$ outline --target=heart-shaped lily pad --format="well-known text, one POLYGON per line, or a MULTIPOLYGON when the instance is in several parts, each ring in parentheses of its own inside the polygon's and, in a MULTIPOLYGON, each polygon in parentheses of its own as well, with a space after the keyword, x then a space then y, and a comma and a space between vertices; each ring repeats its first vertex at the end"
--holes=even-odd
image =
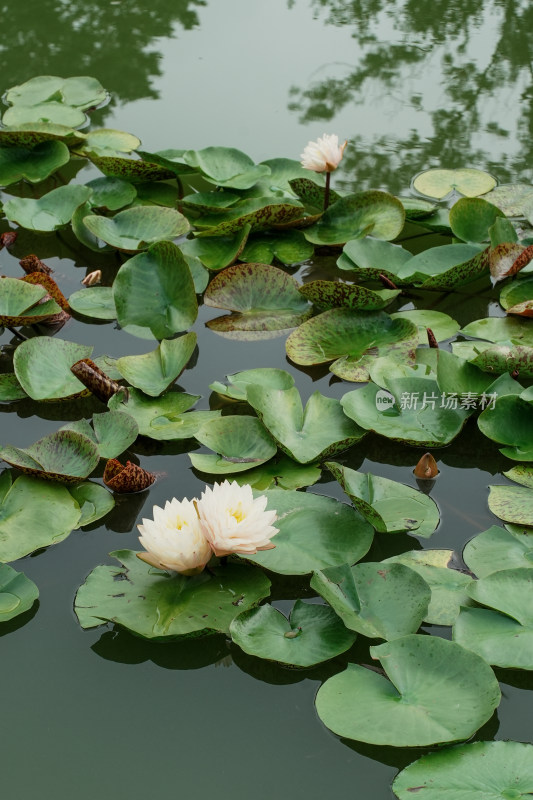
POLYGON ((416 632, 427 615, 431 594, 429 586, 420 575, 402 564, 389 564, 366 562, 351 567, 347 564, 338 567, 316 572, 311 579, 311 585, 333 608, 348 628, 371 638, 390 640, 416 632))
POLYGON ((342 253, 337 262, 338 269, 353 271, 355 279, 365 280, 376 279, 383 275, 396 283, 405 282, 398 277, 404 264, 412 258, 412 254, 402 246, 368 236, 348 241, 344 247, 342 253))
POLYGON ((133 252, 146 249, 150 244, 164 240, 171 240, 184 234, 189 230, 189 224, 185 217, 176 210, 157 206, 136 206, 117 213, 114 217, 106 217, 94 215, 90 215, 84 218, 83 222, 90 232, 106 243, 118 249, 133 252))
POLYGON ((272 489, 264 492, 268 499, 267 508, 277 510, 275 525, 279 531, 275 538, 275 548, 245 557, 246 559, 262 566, 269 570, 286 575, 303 575, 332 566, 348 563, 352 564, 361 559, 368 551, 372 542, 373 530, 354 509, 329 497, 281 489, 272 489))
POLYGON ((454 640, 481 656, 490 664, 498 666, 533 670, 533 567, 502 570, 495 572, 472 583, 468 590, 471 597, 477 602, 490 608, 462 608, 454 626, 453 633, 454 640))
POLYGON ((128 383, 140 389, 146 394, 152 397, 156 397, 170 387, 182 372, 190 359, 196 345, 197 337, 195 333, 189 333, 172 340, 164 339, 154 351, 146 354, 119 358, 116 363, 116 367, 128 383))
POLYGON ((319 221, 304 231, 305 237, 312 243, 322 245, 341 245, 352 239, 356 239, 370 234, 377 239, 392 240, 400 234, 405 220, 405 211, 401 202, 392 195, 385 192, 372 190, 350 195, 340 199, 326 210, 319 221))
POLYGON ((246 224, 242 229, 233 234, 224 236, 208 237, 188 239, 180 243, 180 248, 185 255, 199 258, 202 264, 209 269, 216 271, 232 265, 241 254, 246 243, 251 226, 246 224))
POLYGON ((46 288, 38 283, 34 285, 23 280, 1 276, 0 281, 0 325, 8 325, 12 326, 29 325, 45 321, 61 312, 60 306, 52 299, 45 300, 47 293, 46 288))
POLYGON ((413 793, 421 793, 426 800, 494 800, 527 799, 533 792, 533 745, 511 741, 483 741, 441 750, 424 756, 400 772, 393 782, 392 788, 398 800, 411 800, 413 793))
MULTIPOLYGON (((257 466, 250 464, 251 469, 231 472, 228 468, 228 461, 214 454, 189 453, 189 457, 194 468, 200 472, 208 474, 224 474, 230 482, 234 481, 241 485, 247 484, 260 492, 277 487, 289 490, 295 490, 313 485, 319 480, 321 473, 321 467, 315 464, 301 465, 283 455, 257 466)), ((239 467, 243 464, 234 464, 233 466, 239 467)))
POLYGON ((132 416, 137 422, 139 429, 139 434, 158 440, 179 440, 193 437, 203 424, 220 415, 220 411, 201 411, 184 413, 196 403, 199 397, 179 392, 170 392, 158 398, 147 397, 144 393, 136 389, 130 389, 126 403, 121 395, 115 394, 108 403, 110 409, 123 411, 132 416))
POLYGON ((460 329, 459 323, 447 314, 437 311, 425 309, 411 309, 397 312, 390 315, 392 319, 407 319, 413 322, 418 326, 419 332, 419 344, 427 344, 427 328, 430 328, 435 338, 439 342, 454 337, 460 329))
POLYGON ((98 414, 94 414, 92 419, 94 430, 86 419, 82 419, 63 426, 61 430, 73 430, 87 437, 97 445, 99 457, 107 459, 114 458, 126 450, 137 438, 139 431, 137 423, 131 415, 120 411, 114 410, 98 414))
POLYGON ((93 191, 90 200, 91 207, 100 208, 112 211, 117 210, 132 203, 137 194, 136 188, 130 183, 119 178, 102 177, 93 180, 85 184, 93 191))
POLYGON ((263 605, 240 614, 230 625, 230 634, 234 642, 246 652, 257 657, 297 667, 309 667, 332 658, 346 651, 355 641, 356 635, 348 630, 332 609, 327 606, 306 603, 301 600, 297 600, 288 619, 279 611, 270 605, 263 605))
POLYGON ((365 431, 346 417, 338 400, 324 396, 317 391, 312 394, 304 410, 298 389, 294 387, 285 390, 273 389, 253 384, 247 389, 247 399, 282 450, 301 464, 316 461, 343 451, 357 442, 365 435, 365 431))
POLYGON ((15 374, 25 392, 34 400, 51 400, 75 396, 86 391, 84 385, 72 374, 70 367, 78 360, 90 357, 93 348, 58 339, 54 339, 47 337, 37 337, 22 342, 16 349, 13 361, 15 374))
POLYGON ((209 182, 226 188, 247 189, 254 185, 260 179, 270 174, 270 168, 265 165, 257 165, 244 153, 234 148, 220 147, 208 147, 201 150, 188 150, 183 153, 183 161, 188 165, 200 171, 204 178, 209 182))
POLYGON ((232 399, 246 401, 247 399, 247 390, 250 385, 255 384, 270 389, 277 389, 282 390, 289 389, 294 386, 294 377, 284 370, 275 368, 255 368, 257 369, 246 370, 227 376, 228 382, 227 386, 217 381, 211 384, 209 388, 216 392, 232 399))
POLYGON ((67 128, 77 128, 82 126, 87 122, 87 117, 83 110, 55 101, 49 101, 30 106, 26 105, 14 105, 7 109, 2 116, 2 122, 4 126, 13 127, 19 127, 24 125, 45 124, 60 125, 67 128))
POLYGON ((113 293, 117 314, 117 320, 122 327, 134 326, 148 329, 156 339, 170 338, 176 333, 185 330, 193 324, 197 316, 198 310, 196 295, 193 280, 187 263, 179 248, 171 242, 157 242, 146 251, 128 260, 120 269, 113 285, 113 293))
POLYGON ((70 493, 79 505, 81 514, 76 527, 82 527, 90 524, 102 518, 113 509, 115 502, 112 494, 106 489, 99 484, 88 481, 69 487, 70 493))
POLYGON ((482 578, 494 572, 521 567, 533 567, 533 530, 524 526, 508 524, 504 527, 495 525, 471 539, 466 545, 463 552, 463 559, 468 567, 478 578, 482 578))
POLYGON ((5 622, 29 610, 33 605, 39 595, 39 591, 35 583, 28 578, 23 572, 18 572, 6 564, 0 564, 0 623, 5 622))
POLYGON ((187 576, 156 569, 138 559, 132 550, 122 550, 111 553, 122 566, 99 566, 93 570, 78 591, 75 601, 75 611, 82 628, 92 628, 107 622, 113 622, 146 639, 165 640, 217 631, 228 633, 231 621, 239 614, 253 606, 269 594, 270 582, 261 571, 234 564, 213 568, 211 574, 205 571, 199 575, 187 576))
POLYGON ((356 312, 342 308, 334 308, 306 321, 289 336, 286 343, 287 356, 297 364, 310 365, 335 361, 330 367, 331 372, 346 380, 361 382, 369 379, 368 367, 375 358, 385 355, 392 357, 402 362, 413 360, 418 337, 418 327, 408 320, 393 320, 383 312, 356 312))
POLYGON ((83 289, 73 293, 69 298, 69 304, 72 310, 84 316, 104 320, 112 320, 116 318, 116 312, 112 287, 102 286, 96 286, 83 289))
POLYGON ((316 697, 317 712, 324 724, 340 736, 380 745, 403 747, 425 746, 469 738, 491 717, 501 698, 499 686, 492 670, 482 658, 457 644, 438 637, 411 635, 369 648, 372 657, 381 661, 387 677, 358 665, 350 664, 345 672, 335 675, 322 685, 316 697))
POLYGON ((54 189, 38 199, 19 197, 13 197, 5 203, 4 210, 6 218, 30 230, 44 232, 57 230, 67 224, 71 219, 76 209, 89 199, 91 192, 89 187, 77 185, 67 185, 54 189))
POLYGON ((0 447, 0 458, 25 473, 47 479, 70 483, 74 483, 86 478, 95 468, 99 461, 98 449, 91 439, 77 432, 70 430, 61 430, 44 437, 27 448, 19 448, 8 445, 0 447))
MULTIPOLYGON (((276 454, 277 448, 268 432, 259 419, 248 416, 229 415, 224 417, 215 418, 205 424, 195 435, 195 439, 223 457, 217 460, 215 471, 219 474, 244 471, 267 461, 276 454)), ((190 456, 194 467, 201 469, 194 461, 192 454, 190 456)))
POLYGON ((12 105, 23 106, 34 106, 40 103, 59 102, 69 106, 85 109, 99 105, 106 100, 107 92, 96 78, 88 76, 77 76, 66 78, 46 75, 34 77, 24 83, 10 88, 5 95, 6 102, 12 105))
POLYGON ((48 140, 31 147, 16 146, 12 147, 0 147, 0 185, 6 186, 23 179, 36 183, 45 179, 60 167, 68 162, 70 158, 70 152, 65 144, 57 140, 48 140))
POLYGON ((464 198, 457 201, 450 210, 450 223, 454 236, 466 242, 485 242, 489 240, 490 236, 489 230, 498 218, 504 217, 503 212, 485 199, 477 197, 464 198))
POLYGON ((427 539, 435 530, 439 522, 439 511, 434 501, 423 493, 401 483, 368 473, 362 473, 332 462, 327 462, 326 466, 340 484, 358 511, 380 532, 394 533, 400 531, 406 531, 427 539))
POLYGON ((314 250, 313 245, 307 241, 302 232, 295 230, 286 230, 281 233, 257 234, 247 240, 245 247, 239 257, 241 261, 254 263, 271 264, 275 259, 288 266, 292 266, 302 263, 312 257, 314 250))
POLYGON ((488 173, 473 168, 463 168, 461 169, 432 169, 421 173, 413 180, 413 188, 422 195, 441 200, 455 190, 466 197, 476 197, 490 192, 496 185, 496 180, 488 173))

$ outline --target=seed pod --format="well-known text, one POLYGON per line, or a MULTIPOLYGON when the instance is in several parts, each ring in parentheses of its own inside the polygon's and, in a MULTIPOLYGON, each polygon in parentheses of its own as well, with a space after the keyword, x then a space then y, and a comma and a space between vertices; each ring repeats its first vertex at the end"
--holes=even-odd
POLYGON ((107 462, 104 472, 103 481, 112 491, 119 493, 128 493, 141 491, 153 484, 156 479, 156 475, 143 469, 127 460, 125 467, 116 459, 110 459, 107 462))

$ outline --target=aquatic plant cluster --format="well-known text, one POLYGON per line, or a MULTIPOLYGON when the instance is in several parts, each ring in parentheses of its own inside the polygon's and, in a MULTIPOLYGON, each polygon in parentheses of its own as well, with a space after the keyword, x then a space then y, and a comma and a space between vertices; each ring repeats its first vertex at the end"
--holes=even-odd
MULTIPOLYGON (((77 592, 74 610, 83 629, 113 624, 154 642, 223 633, 247 654, 302 670, 349 652, 358 636, 376 642, 369 651, 381 668, 352 662, 326 679, 315 697, 318 715, 327 727, 343 738, 392 747, 446 746, 423 756, 397 775, 392 790, 401 799, 424 787, 426 798, 520 797, 533 791, 533 746, 516 742, 465 742, 491 718, 502 697, 493 667, 533 670, 533 425, 532 420, 533 316, 533 186, 499 185, 491 175, 475 169, 432 169, 415 176, 410 194, 399 198, 378 189, 341 196, 328 182, 347 146, 331 135, 307 146, 300 161, 278 157, 257 165, 243 152, 225 147, 147 152, 135 136, 119 130, 86 128, 89 112, 107 99, 96 79, 43 76, 8 90, 0 138, 0 184, 4 189, 2 246, 13 252, 24 236, 68 231, 85 253, 116 257, 114 270, 91 270, 82 288, 66 298, 38 253, 22 257, 23 278, 0 278, 0 324, 14 333, 11 370, 0 374, 1 403, 80 404, 80 415, 25 449, 2 441, 0 456, 9 467, 0 472, 0 625, 31 609, 39 593, 34 583, 9 564, 107 516, 120 493, 148 490, 158 476, 123 456, 140 436, 156 442, 190 442, 190 466, 209 483, 199 500, 174 497, 139 524, 141 551, 122 550, 111 553, 120 565, 97 565, 77 592), (439 509, 427 492, 346 466, 342 455, 372 433, 412 448, 414 467, 422 448, 435 450, 452 442, 469 422, 515 464, 505 473, 516 485, 492 485, 488 507, 501 521, 466 544, 461 570, 449 549, 414 549, 381 561, 365 560, 374 540, 397 532, 428 540, 439 525, 439 509), (303 368, 325 365, 337 380, 362 384, 337 399, 314 392, 305 406, 289 372, 266 366, 234 373, 209 385, 215 399, 210 410, 192 411, 199 398, 174 386, 196 351, 195 323, 200 296, 205 305, 228 312, 206 323, 214 335, 251 342, 285 335, 287 358, 303 368), (113 358, 56 335, 73 315, 87 324, 113 320, 130 335, 158 343, 149 353, 113 358), (506 316, 477 319, 462 328, 451 316, 434 309, 435 298, 450 293, 467 302, 493 283, 506 316), (297 599, 288 618, 268 602, 273 577, 301 578, 320 603, 297 599), (337 259, 334 278, 298 283, 289 270, 324 254, 337 259), (326 471, 339 482, 350 504, 308 490, 326 471), (83 185, 73 178, 89 161, 103 174, 83 185), (443 637, 427 626, 449 626, 453 640, 443 637), (403 300, 416 300, 418 307, 393 311, 403 300)), ((421 465, 422 480, 435 476, 428 456, 421 465)))

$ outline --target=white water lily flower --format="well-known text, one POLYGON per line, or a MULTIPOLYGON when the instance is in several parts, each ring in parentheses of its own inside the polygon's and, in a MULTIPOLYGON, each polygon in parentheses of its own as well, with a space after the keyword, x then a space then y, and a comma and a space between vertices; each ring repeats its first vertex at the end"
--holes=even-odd
POLYGON ((198 512, 204 534, 215 554, 221 556, 232 554, 254 554, 261 550, 272 549, 275 545, 270 542, 271 538, 280 531, 272 525, 276 518, 276 510, 265 510, 268 497, 262 496, 254 499, 251 485, 240 486, 236 481, 231 483, 226 480, 220 484, 215 483, 212 489, 207 486, 198 503, 198 512))
POLYGON ((343 156, 347 141, 339 146, 338 136, 334 134, 331 135, 325 134, 315 142, 309 142, 300 156, 302 167, 318 172, 332 172, 337 168, 343 156))
POLYGON ((158 568, 170 569, 185 575, 191 575, 201 572, 212 556, 212 550, 202 531, 194 500, 190 501, 186 498, 181 501, 174 499, 167 501, 164 508, 153 506, 153 519, 143 519, 143 524, 137 526, 141 534, 139 541, 148 552, 137 554, 140 559, 158 568))

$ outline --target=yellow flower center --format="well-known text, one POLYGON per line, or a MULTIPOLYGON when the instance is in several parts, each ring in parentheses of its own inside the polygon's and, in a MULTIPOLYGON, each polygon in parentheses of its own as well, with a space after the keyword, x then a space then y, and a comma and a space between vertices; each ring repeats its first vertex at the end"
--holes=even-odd
POLYGON ((230 511, 230 515, 234 517, 237 522, 240 523, 245 518, 245 514, 242 508, 242 503, 239 503, 235 509, 231 509, 230 511))
POLYGON ((177 530, 181 530, 183 526, 187 524, 185 520, 183 519, 178 515, 176 518, 175 526, 177 530))

